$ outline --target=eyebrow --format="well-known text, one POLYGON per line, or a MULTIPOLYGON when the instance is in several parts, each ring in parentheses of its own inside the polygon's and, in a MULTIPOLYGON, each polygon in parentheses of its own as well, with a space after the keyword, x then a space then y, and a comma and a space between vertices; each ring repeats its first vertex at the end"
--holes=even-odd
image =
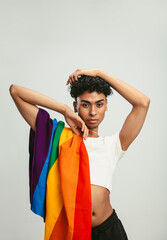
MULTIPOLYGON (((81 100, 81 102, 91 103, 89 101, 85 100, 81 100)), ((102 101, 106 101, 103 99, 101 99, 95 102, 98 103, 102 101)))

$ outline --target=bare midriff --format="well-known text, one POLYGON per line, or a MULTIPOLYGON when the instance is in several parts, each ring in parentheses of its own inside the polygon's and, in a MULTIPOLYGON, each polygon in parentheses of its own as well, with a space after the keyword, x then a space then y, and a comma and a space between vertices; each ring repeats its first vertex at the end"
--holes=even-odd
POLYGON ((91 187, 92 206, 92 227, 96 226, 102 223, 103 222, 112 214, 113 210, 113 209, 110 203, 110 193, 108 189, 104 187, 92 184, 91 187))

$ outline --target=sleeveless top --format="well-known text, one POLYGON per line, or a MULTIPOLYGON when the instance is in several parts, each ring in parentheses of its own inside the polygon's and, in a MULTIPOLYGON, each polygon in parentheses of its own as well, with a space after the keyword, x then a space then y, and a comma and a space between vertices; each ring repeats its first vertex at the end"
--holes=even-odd
POLYGON ((91 184, 102 186, 106 188, 111 192, 112 182, 112 176, 114 172, 117 162, 122 158, 126 151, 122 150, 119 136, 119 132, 117 132, 110 136, 102 137, 101 136, 96 138, 94 137, 89 137, 85 140, 84 141, 88 154, 89 158, 90 172, 90 176, 91 184))

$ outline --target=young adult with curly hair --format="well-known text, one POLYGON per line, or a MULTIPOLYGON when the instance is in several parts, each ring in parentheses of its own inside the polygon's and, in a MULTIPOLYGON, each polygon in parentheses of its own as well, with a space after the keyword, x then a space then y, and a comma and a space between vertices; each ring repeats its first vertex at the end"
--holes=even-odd
POLYGON ((60 113, 64 116, 67 123, 75 134, 82 135, 88 153, 90 166, 91 193, 92 205, 92 221, 91 240, 107 240, 111 239, 116 240, 123 240, 128 239, 126 232, 115 210, 110 203, 110 192, 112 189, 112 175, 119 159, 122 158, 130 145, 138 135, 141 130, 147 114, 150 102, 150 99, 142 93, 128 84, 117 78, 108 74, 102 70, 98 69, 78 69, 70 75, 66 84, 70 84, 70 93, 74 100, 73 105, 74 111, 66 105, 35 91, 16 85, 12 85, 10 88, 11 95, 18 109, 23 117, 35 132, 36 128, 36 120, 39 109, 37 105, 53 110, 60 113), (128 114, 120 131, 116 132, 105 137, 99 136, 98 132, 100 123, 103 121, 107 107, 107 96, 113 93, 112 88, 116 91, 126 100, 131 104, 132 108, 131 112, 128 114))

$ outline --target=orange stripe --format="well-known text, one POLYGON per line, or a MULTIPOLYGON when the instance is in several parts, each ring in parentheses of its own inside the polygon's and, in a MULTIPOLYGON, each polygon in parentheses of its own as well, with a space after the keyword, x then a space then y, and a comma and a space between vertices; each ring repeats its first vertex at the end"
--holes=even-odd
POLYGON ((78 182, 79 164, 79 157, 80 159, 79 153, 79 149, 82 138, 76 135, 73 135, 73 138, 71 138, 61 146, 59 158, 59 167, 60 179, 61 187, 63 198, 64 206, 67 216, 68 226, 69 226, 67 234, 69 238, 68 239, 72 240, 73 236, 74 227, 75 207, 76 194, 78 182))

